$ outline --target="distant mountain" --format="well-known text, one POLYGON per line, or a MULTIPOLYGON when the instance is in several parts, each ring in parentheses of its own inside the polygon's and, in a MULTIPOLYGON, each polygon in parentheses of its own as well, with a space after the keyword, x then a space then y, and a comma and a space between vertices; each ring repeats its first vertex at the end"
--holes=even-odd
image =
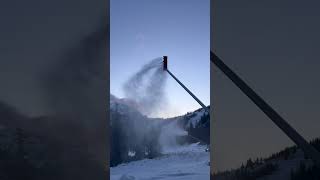
MULTIPOLYGON (((189 136, 194 139, 194 140, 199 141, 205 144, 210 144, 210 117, 209 113, 204 110, 206 109, 200 108, 192 112, 189 112, 184 115, 168 119, 169 120, 174 120, 178 121, 179 125, 188 132, 189 136)), ((210 105, 206 108, 210 109, 210 105)))
MULTIPOLYGON (((210 127, 210 121, 209 114, 202 108, 200 108, 192 112, 189 112, 183 115, 175 117, 169 118, 166 120, 177 120, 182 125, 184 129, 197 128, 206 127, 210 127)), ((207 106, 208 109, 210 109, 210 106, 207 106)))

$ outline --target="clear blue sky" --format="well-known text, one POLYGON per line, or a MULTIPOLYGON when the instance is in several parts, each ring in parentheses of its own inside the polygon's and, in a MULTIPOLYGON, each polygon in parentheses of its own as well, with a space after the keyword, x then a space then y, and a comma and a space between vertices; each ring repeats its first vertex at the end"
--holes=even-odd
MULTIPOLYGON (((210 105, 210 62, 209 58, 210 44, 210 0, 111 0, 111 4, 110 19, 111 23, 110 52, 110 93, 120 98, 124 97, 122 89, 123 84, 130 76, 136 72, 146 63, 152 59, 166 55, 168 56, 168 69, 194 93, 206 105, 210 105)), ((161 113, 165 117, 180 115, 201 107, 185 90, 170 77, 168 78, 166 90, 171 110, 161 113)))

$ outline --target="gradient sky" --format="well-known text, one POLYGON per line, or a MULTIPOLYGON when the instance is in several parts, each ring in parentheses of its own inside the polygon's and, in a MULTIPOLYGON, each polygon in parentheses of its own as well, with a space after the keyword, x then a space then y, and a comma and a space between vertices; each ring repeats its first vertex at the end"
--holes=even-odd
MULTIPOLYGON (((152 59, 166 55, 168 56, 168 68, 205 104, 209 106, 210 98, 210 71, 209 60, 210 38, 210 11, 209 0, 159 0, 155 1, 145 0, 111 0, 110 18, 111 24, 110 31, 111 35, 110 44, 110 93, 121 98, 124 96, 122 89, 123 84, 130 76, 136 72, 146 63, 152 59)), ((200 105, 170 77, 168 77, 166 90, 170 105, 170 109, 160 114, 165 117, 179 115, 200 108, 200 105)))

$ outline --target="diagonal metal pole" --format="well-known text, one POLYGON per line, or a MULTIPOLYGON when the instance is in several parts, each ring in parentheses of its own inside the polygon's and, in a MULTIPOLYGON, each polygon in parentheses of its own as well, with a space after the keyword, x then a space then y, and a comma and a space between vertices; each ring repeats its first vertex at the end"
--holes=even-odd
POLYGON ((309 157, 314 160, 317 165, 320 166, 320 152, 318 151, 301 136, 290 124, 286 121, 269 105, 257 94, 237 75, 217 56, 212 52, 210 52, 210 59, 231 81, 248 97, 278 126, 298 147, 302 149, 305 154, 309 157))
POLYGON ((186 91, 204 108, 207 113, 210 113, 209 108, 208 110, 207 106, 204 105, 193 93, 182 83, 169 71, 167 65, 168 67, 168 63, 167 61, 168 57, 167 56, 163 56, 163 70, 168 72, 170 76, 171 75, 186 91))
POLYGON ((165 70, 181 85, 194 99, 204 108, 207 113, 208 113, 210 112, 208 108, 194 95, 191 91, 178 80, 168 69, 165 70))
MULTIPOLYGON (((208 108, 192 93, 185 85, 184 87, 184 84, 179 81, 167 68, 165 70, 181 85, 193 98, 197 101, 208 114, 210 114, 210 112, 208 108)), ((209 143, 194 136, 190 133, 188 131, 188 135, 192 138, 199 141, 200 142, 202 142, 206 144, 210 144, 209 143)))

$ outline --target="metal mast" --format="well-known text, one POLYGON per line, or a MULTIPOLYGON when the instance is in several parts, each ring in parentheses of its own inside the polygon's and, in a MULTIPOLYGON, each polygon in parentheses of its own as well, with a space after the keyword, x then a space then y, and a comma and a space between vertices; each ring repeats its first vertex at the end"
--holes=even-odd
POLYGON ((315 161, 318 166, 320 165, 320 153, 310 144, 284 119, 269 105, 257 94, 236 74, 217 56, 212 52, 210 52, 210 59, 231 81, 250 99, 281 129, 299 148, 301 148, 306 155, 315 161))
POLYGON ((167 56, 163 56, 163 70, 168 72, 183 88, 199 103, 205 110, 208 113, 210 113, 209 109, 190 91, 186 86, 183 85, 185 84, 183 84, 168 70, 167 65, 167 56))

